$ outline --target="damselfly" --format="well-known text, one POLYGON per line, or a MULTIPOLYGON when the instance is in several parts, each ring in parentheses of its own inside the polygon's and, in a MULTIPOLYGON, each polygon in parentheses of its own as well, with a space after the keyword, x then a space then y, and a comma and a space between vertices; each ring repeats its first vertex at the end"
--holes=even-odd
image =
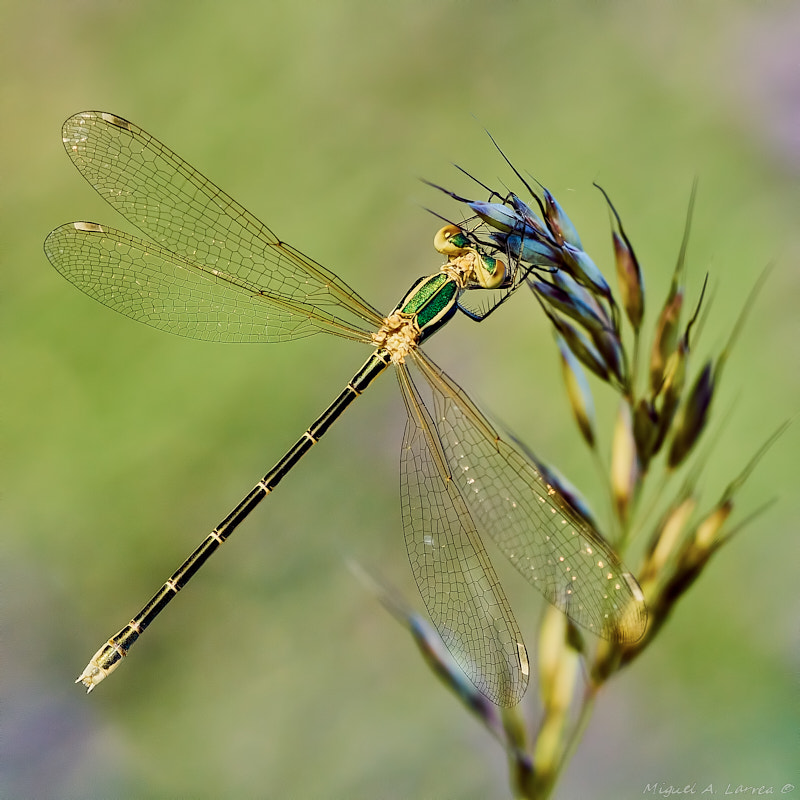
POLYGON ((204 540, 133 619, 98 650, 78 679, 90 691, 116 667, 140 635, 213 553, 353 402, 391 363, 395 366, 407 414, 401 461, 402 518, 413 575, 432 620, 455 659, 480 691, 500 705, 516 704, 526 689, 529 671, 528 658, 517 623, 478 532, 489 536, 531 584, 577 623, 606 638, 636 641, 643 632, 647 614, 638 585, 608 544, 578 516, 521 451, 503 439, 463 391, 419 349, 420 343, 460 311, 479 321, 498 308, 523 281, 527 273, 513 258, 507 266, 496 249, 479 244, 466 228, 450 225, 437 232, 434 246, 448 259, 438 272, 417 281, 388 316, 382 316, 337 276, 279 239, 246 210, 153 137, 130 122, 108 113, 84 112, 69 118, 63 128, 63 143, 74 164, 100 195, 151 240, 145 240, 95 223, 75 222, 56 228, 46 239, 45 252, 57 270, 85 293, 120 313, 165 331, 210 341, 277 342, 325 332, 370 345, 374 350, 337 397, 278 462, 204 540), (493 288, 493 303, 480 313, 461 302, 464 291, 493 288), (418 387, 427 385, 430 398, 427 406, 418 387))

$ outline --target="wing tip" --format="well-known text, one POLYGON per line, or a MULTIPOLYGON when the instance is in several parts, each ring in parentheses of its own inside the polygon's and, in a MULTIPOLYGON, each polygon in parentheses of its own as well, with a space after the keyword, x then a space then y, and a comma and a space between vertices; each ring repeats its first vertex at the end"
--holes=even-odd
POLYGON ((80 138, 84 138, 85 134, 77 135, 75 131, 82 130, 88 125, 95 124, 99 121, 124 130, 132 131, 134 127, 132 123, 127 120, 112 113, 99 111, 89 110, 91 111, 82 111, 72 115, 65 121, 62 127, 62 137, 65 144, 73 142, 80 138))

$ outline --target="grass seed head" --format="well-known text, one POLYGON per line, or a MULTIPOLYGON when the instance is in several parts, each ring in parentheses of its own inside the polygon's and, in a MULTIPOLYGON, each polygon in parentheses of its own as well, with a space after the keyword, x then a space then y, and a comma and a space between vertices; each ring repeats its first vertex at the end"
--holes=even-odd
POLYGON ((706 426, 714 389, 713 364, 709 359, 700 373, 682 406, 675 428, 669 451, 667 462, 670 469, 674 469, 680 465, 693 449, 706 426))

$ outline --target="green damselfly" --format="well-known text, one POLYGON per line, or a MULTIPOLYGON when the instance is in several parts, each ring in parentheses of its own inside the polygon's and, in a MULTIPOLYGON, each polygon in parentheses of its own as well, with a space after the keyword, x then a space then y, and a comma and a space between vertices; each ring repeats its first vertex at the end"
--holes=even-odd
POLYGON ((451 224, 438 232, 434 245, 448 259, 439 271, 416 282, 386 318, 331 272, 282 241, 252 215, 166 147, 132 123, 108 113, 83 112, 65 121, 63 143, 75 166, 106 201, 149 237, 148 241, 95 223, 75 222, 56 228, 46 239, 44 252, 58 271, 89 296, 131 318, 169 332, 210 341, 277 342, 326 332, 372 346, 373 352, 334 401, 266 475, 202 542, 128 625, 101 647, 78 678, 90 691, 116 667, 140 635, 217 548, 283 478, 341 414, 392 363, 395 367, 408 416, 402 450, 402 518, 412 571, 431 618, 451 653, 477 688, 499 705, 516 704, 525 692, 530 665, 518 626, 477 531, 489 536, 527 580, 579 624, 604 637, 623 641, 639 639, 645 629, 646 611, 639 586, 610 547, 543 478, 532 462, 498 434, 465 393, 417 347, 460 310, 478 321, 494 310, 524 281, 527 271, 471 238, 467 230, 451 224), (494 303, 480 314, 460 302, 463 291, 494 288, 494 303), (427 386, 432 399, 426 404, 418 386, 427 386))

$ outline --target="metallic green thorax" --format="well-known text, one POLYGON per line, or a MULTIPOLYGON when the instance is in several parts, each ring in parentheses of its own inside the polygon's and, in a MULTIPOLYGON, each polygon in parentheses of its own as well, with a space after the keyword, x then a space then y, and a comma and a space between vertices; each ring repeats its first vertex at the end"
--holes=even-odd
POLYGON ((419 328, 427 335, 431 333, 450 317, 455 310, 455 302, 459 293, 459 286, 452 277, 443 272, 439 272, 418 282, 399 305, 398 310, 402 314, 415 317, 419 328))

